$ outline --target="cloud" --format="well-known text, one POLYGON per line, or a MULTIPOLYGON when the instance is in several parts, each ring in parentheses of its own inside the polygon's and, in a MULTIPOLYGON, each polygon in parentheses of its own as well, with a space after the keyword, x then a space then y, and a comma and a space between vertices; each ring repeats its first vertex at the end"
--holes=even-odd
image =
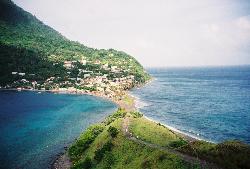
POLYGON ((204 0, 200 1, 194 0, 166 0, 150 0, 146 1, 142 0, 128 0, 124 1, 114 0, 108 0, 104 1, 98 0, 67 0, 63 1, 55 0, 38 0, 34 1, 26 0, 13 0, 25 9, 34 14, 40 19, 60 32, 70 39, 79 41, 88 46, 98 48, 112 48, 125 51, 134 56, 145 66, 182 66, 205 65, 220 65, 243 64, 250 64, 250 0, 204 0))
POLYGON ((237 26, 241 29, 245 29, 249 31, 250 29, 250 15, 246 16, 244 16, 237 19, 236 22, 237 26))
POLYGON ((203 31, 203 37, 205 38, 212 43, 214 43, 218 45, 223 46, 226 48, 237 47, 239 47, 243 45, 249 45, 250 43, 250 17, 249 15, 247 16, 242 16, 231 20, 218 23, 206 24, 202 25, 201 27, 203 31))

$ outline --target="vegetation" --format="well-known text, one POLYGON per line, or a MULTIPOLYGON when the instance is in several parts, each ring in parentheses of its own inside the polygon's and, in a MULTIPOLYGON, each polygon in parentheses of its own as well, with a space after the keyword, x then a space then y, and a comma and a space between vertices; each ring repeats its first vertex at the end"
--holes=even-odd
MULTIPOLYGON (((56 31, 48 26, 44 24, 35 17, 22 9, 9 0, 0 0, 0 74, 0 86, 5 87, 29 86, 30 84, 25 84, 20 82, 21 79, 25 79, 29 81, 36 81, 42 85, 49 77, 56 77, 57 83, 65 81, 69 81, 69 78, 84 77, 84 72, 80 75, 78 71, 80 69, 92 72, 93 76, 107 74, 109 79, 125 77, 132 75, 134 76, 134 84, 144 83, 149 77, 140 64, 131 56, 123 52, 112 49, 97 49, 89 48, 77 42, 71 41, 66 38, 56 31), (74 67, 70 70, 64 67, 64 61, 74 61, 74 67), (21 72, 26 74, 23 76, 13 75, 12 72, 21 72), (116 66, 119 71, 111 72, 111 66, 116 66), (84 58, 87 62, 85 65, 79 62, 84 58), (109 66, 105 69, 102 66, 106 64, 109 66)), ((64 84, 64 87, 70 87, 75 85, 69 84, 64 84)), ((56 85, 49 84, 47 88, 52 88, 56 85)))
MULTIPOLYGON (((22 87, 36 85, 37 89, 52 89, 56 87, 74 87, 78 89, 93 91, 97 90, 97 86, 88 86, 80 84, 78 78, 84 78, 91 73, 91 77, 100 76, 107 76, 107 79, 113 82, 119 81, 123 78, 130 76, 133 81, 131 86, 122 88, 127 89, 144 82, 150 78, 141 65, 131 56, 123 52, 112 49, 97 49, 89 48, 77 42, 70 41, 55 30, 44 24, 35 17, 17 6, 9 0, 0 0, 0 87, 22 87), (65 66, 65 61, 71 62, 70 67, 65 66), (84 64, 82 60, 87 61, 84 64)), ((120 109, 113 114, 107 117, 103 122, 90 127, 84 132, 68 150, 68 154, 73 164, 72 168, 94 168, 98 169, 107 168, 146 168, 179 169, 200 168, 199 165, 187 163, 178 155, 170 152, 140 144, 127 138, 122 131, 122 123, 125 117, 130 118, 130 124, 129 129, 137 138, 152 144, 178 151, 187 155, 200 158, 218 165, 227 169, 245 169, 250 168, 250 149, 248 145, 235 141, 230 141, 218 144, 209 143, 204 141, 187 142, 165 127, 143 118, 142 114, 138 112, 131 112, 128 114, 124 109, 120 109)), ((134 100, 125 96, 124 101, 128 104, 132 104, 134 100)), ((102 85, 106 83, 105 80, 102 85)))
POLYGON ((95 151, 95 154, 94 159, 97 161, 101 161, 103 158, 106 152, 110 152, 113 146, 112 142, 110 141, 108 141, 108 142, 104 144, 101 148, 95 151))
POLYGON ((249 168, 250 146, 236 141, 230 141, 218 144, 210 143, 203 141, 197 141, 189 142, 180 137, 164 126, 144 118, 139 112, 127 112, 123 109, 119 109, 114 114, 109 116, 102 122, 95 126, 90 127, 76 142, 69 150, 69 155, 72 160, 74 169, 95 168, 95 169, 118 168, 127 168, 136 169, 140 168, 169 169, 175 168, 180 169, 184 168, 189 169, 196 169, 203 168, 200 163, 189 162, 177 153, 173 152, 179 152, 191 157, 198 158, 214 164, 226 169, 245 169, 249 168), (146 144, 134 141, 125 136, 122 129, 124 118, 130 118, 129 130, 138 140, 142 140, 151 144, 156 145, 152 147, 146 144), (95 138, 90 140, 88 146, 79 143, 86 143, 87 138, 95 138), (94 135, 93 137, 88 135, 94 135))
POLYGON ((181 138, 175 141, 171 141, 169 145, 170 147, 174 148, 178 148, 188 144, 189 143, 185 140, 181 138))
POLYGON ((96 125, 88 128, 79 138, 69 149, 69 153, 72 161, 75 161, 81 158, 81 154, 86 150, 95 139, 103 130, 104 129, 102 125, 96 125))
POLYGON ((128 113, 124 110, 126 109, 119 108, 116 112, 111 115, 110 115, 105 119, 104 124, 108 125, 113 122, 117 119, 125 117, 125 115, 128 113))
POLYGON ((242 143, 238 141, 227 141, 222 143, 216 144, 210 143, 203 141, 196 141, 179 148, 179 151, 204 159, 208 161, 213 162, 226 169, 246 169, 250 168, 250 146, 246 144, 242 143))
POLYGON ((162 125, 158 125, 158 124, 148 120, 144 118, 133 118, 132 120, 131 118, 130 130, 133 134, 134 136, 138 137, 143 140, 148 142, 156 144, 164 147, 168 147, 171 146, 178 141, 179 141, 183 140, 174 133, 162 125))
POLYGON ((125 95, 123 99, 124 103, 127 103, 125 104, 130 105, 134 103, 134 99, 131 97, 127 95, 125 95))
MULTIPOLYGON (((73 167, 71 167, 75 169, 92 168, 98 169, 115 168, 129 168, 134 169, 143 168, 153 168, 172 169, 174 168, 179 169, 200 168, 196 165, 192 165, 184 161, 178 156, 171 153, 161 151, 157 149, 151 148, 141 144, 136 143, 128 139, 123 135, 121 126, 122 126, 123 119, 126 115, 124 115, 120 110, 112 116, 112 122, 108 124, 102 123, 100 124, 104 126, 104 129, 102 131, 89 146, 89 147, 79 154, 78 156, 82 158, 73 161, 73 167), (116 137, 112 137, 110 133, 111 128, 116 128, 118 132, 116 137)), ((81 149, 81 147, 78 143, 79 148, 77 149, 81 149)), ((81 140, 81 136, 78 140, 81 140)), ((69 153, 70 156, 73 153, 69 153)))
POLYGON ((130 111, 130 116, 131 114, 133 118, 138 118, 143 117, 143 114, 137 111, 132 111, 131 113, 130 111))
POLYGON ((112 126, 111 125, 108 129, 109 134, 110 132, 111 137, 114 137, 112 138, 116 137, 119 132, 118 129, 112 126))

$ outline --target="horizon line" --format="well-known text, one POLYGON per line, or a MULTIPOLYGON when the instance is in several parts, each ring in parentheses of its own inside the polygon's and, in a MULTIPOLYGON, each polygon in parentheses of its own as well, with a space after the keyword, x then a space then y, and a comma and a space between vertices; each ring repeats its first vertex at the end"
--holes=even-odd
POLYGON ((208 67, 206 68, 221 67, 246 67, 250 66, 250 64, 237 64, 233 65, 181 65, 165 66, 145 66, 141 65, 146 69, 155 68, 204 68, 208 67))

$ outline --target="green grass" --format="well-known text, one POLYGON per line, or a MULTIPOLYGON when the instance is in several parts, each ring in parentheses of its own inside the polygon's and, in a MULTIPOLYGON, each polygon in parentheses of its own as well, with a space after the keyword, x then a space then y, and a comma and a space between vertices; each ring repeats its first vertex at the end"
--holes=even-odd
POLYGON ((123 100, 126 104, 131 105, 134 103, 134 99, 128 95, 125 95, 123 99, 123 100))
MULTIPOLYGON (((93 142, 79 155, 77 160, 73 161, 73 167, 71 167, 75 169, 82 168, 88 168, 103 169, 112 168, 121 169, 125 168, 134 169, 158 168, 165 169, 180 169, 197 168, 197 166, 193 166, 190 164, 184 161, 176 155, 169 153, 165 152, 136 143, 128 139, 123 135, 121 126, 122 126, 123 117, 115 115, 116 118, 112 117, 112 122, 108 124, 104 125, 106 123, 101 123, 104 127, 101 133, 96 136, 93 142), (112 137, 109 131, 110 126, 111 126, 117 129, 118 133, 115 137, 112 137), (113 145, 108 147, 106 145, 111 143, 113 145), (99 154, 98 157, 98 161, 95 154, 99 154)), ((85 134, 78 139, 78 141, 82 139, 85 134)), ((81 149, 81 145, 77 144, 79 145, 78 149, 81 149)), ((88 128, 87 132, 90 130, 88 128)), ((70 157, 72 155, 69 153, 70 157)))
POLYGON ((124 109, 120 108, 116 111, 116 112, 111 115, 110 115, 105 119, 103 123, 106 125, 108 125, 113 122, 117 119, 125 117, 127 113, 124 109))
POLYGON ((176 143, 175 145, 178 145, 179 142, 187 143, 186 142, 164 126, 148 120, 145 118, 131 118, 130 123, 129 129, 133 134, 136 138, 138 136, 139 139, 155 144, 162 146, 170 146, 175 144, 172 143, 176 143))
MULTIPOLYGON (((115 162, 112 166, 112 168, 121 168, 119 169, 126 168, 134 169, 143 168, 141 169, 148 168, 164 168, 168 169, 177 168, 190 168, 190 165, 181 160, 178 156, 168 153, 160 151, 156 149, 150 148, 140 144, 134 142, 127 139, 122 135, 120 134, 117 138, 113 140, 114 145, 113 149, 111 153, 115 160, 115 162)), ((106 165, 104 160, 100 164, 98 164, 96 168, 105 168, 106 165)))
POLYGON ((79 138, 69 149, 68 153, 73 163, 72 169, 88 168, 89 169, 107 169, 111 168, 118 169, 122 169, 126 168, 131 169, 144 169, 148 168, 157 169, 197 169, 201 167, 197 164, 193 164, 183 161, 178 155, 165 151, 160 150, 156 148, 152 148, 142 144, 133 141, 124 136, 122 129, 122 124, 125 116, 130 118, 130 130, 133 132, 134 136, 139 136, 140 139, 162 146, 172 147, 181 152, 211 162, 225 169, 245 169, 250 168, 250 163, 249 159, 250 155, 250 149, 248 145, 235 141, 230 141, 218 144, 209 143, 204 141, 196 141, 189 143, 184 140, 162 125, 155 123, 144 118, 140 114, 132 112, 127 114, 123 109, 120 109, 112 115, 108 116, 103 122, 89 128, 79 138))
POLYGON ((70 157, 70 158, 73 163, 81 159, 82 155, 86 149, 88 149, 91 144, 99 134, 103 132, 104 126, 102 124, 98 124, 90 127, 82 134, 80 136, 74 144, 69 148, 68 153, 70 157))
POLYGON ((212 162, 226 169, 246 169, 250 168, 250 146, 246 144, 242 143, 238 141, 227 141, 222 143, 216 144, 210 143, 203 141, 196 141, 194 142, 179 148, 179 151, 193 156, 197 156, 202 159, 212 162))

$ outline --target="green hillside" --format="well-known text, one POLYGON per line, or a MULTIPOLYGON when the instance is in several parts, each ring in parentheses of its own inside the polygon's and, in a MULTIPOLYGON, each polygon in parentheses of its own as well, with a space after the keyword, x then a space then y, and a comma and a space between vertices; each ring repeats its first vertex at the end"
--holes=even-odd
POLYGON ((152 122, 145 118, 139 112, 127 112, 121 108, 118 111, 108 117, 101 123, 96 124, 88 128, 75 142, 69 149, 67 153, 71 160, 73 169, 109 169, 121 169, 125 168, 134 169, 213 169, 248 169, 250 166, 249 160, 250 152, 250 146, 238 141, 228 141, 217 144, 198 140, 190 141, 175 133, 159 123, 152 122))
POLYGON ((133 85, 143 83, 150 78, 149 76, 144 70, 142 66, 131 56, 123 52, 112 49, 95 49, 87 47, 77 42, 71 41, 64 37, 59 32, 44 24, 35 17, 14 4, 14 3, 8 0, 0 0, 0 74, 0 87, 23 87, 31 86, 30 83, 34 81, 39 84, 40 87, 47 87, 44 83, 48 78, 53 77, 53 82, 46 88, 65 87, 75 87, 74 84, 78 82, 73 80, 76 78, 83 78, 86 73, 90 72, 90 78, 107 74, 107 80, 112 80, 115 78, 133 77, 133 85), (65 61, 71 62, 70 68, 65 65, 65 61), (25 79, 25 81, 20 81, 21 79, 25 79), (84 64, 80 63, 84 60, 84 64), (61 83, 66 81, 68 83, 61 83))

